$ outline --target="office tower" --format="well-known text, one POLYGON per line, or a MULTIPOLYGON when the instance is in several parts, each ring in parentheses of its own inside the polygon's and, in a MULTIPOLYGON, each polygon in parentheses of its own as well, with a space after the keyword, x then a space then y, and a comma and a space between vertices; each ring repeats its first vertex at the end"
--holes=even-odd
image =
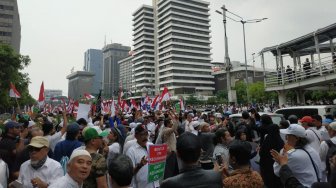
POLYGON ((85 52, 84 57, 84 71, 94 73, 92 91, 90 91, 91 94, 98 95, 100 89, 102 89, 102 84, 103 64, 103 54, 102 50, 96 49, 89 49, 85 52))
POLYGON ((19 15, 17 0, 0 0, 0 42, 10 45, 18 54, 20 52, 21 32, 20 18, 19 15))
POLYGON ((127 92, 131 91, 132 79, 132 56, 129 56, 123 59, 118 62, 120 69, 120 82, 124 91, 125 89, 127 92))
POLYGON ((194 95, 209 96, 213 94, 214 89, 214 78, 211 74, 211 60, 210 34, 209 3, 201 0, 191 0, 187 1, 177 0, 153 0, 153 7, 145 6, 140 7, 134 14, 134 50, 135 48, 134 63, 135 68, 141 59, 149 59, 145 62, 147 66, 142 66, 146 71, 140 75, 146 79, 143 75, 151 75, 151 70, 155 69, 155 89, 162 91, 164 86, 167 86, 172 95, 194 95), (150 49, 153 40, 154 52, 150 49), (155 63, 153 68, 153 66, 152 59, 155 63), (153 35, 150 31, 154 31, 153 35), (146 44, 148 46, 140 46, 146 44))
POLYGON ((114 43, 106 45, 103 49, 103 76, 102 74, 103 80, 103 93, 105 97, 109 97, 112 98, 113 96, 117 96, 117 94, 119 90, 120 83, 119 78, 119 66, 118 61, 127 57, 131 49, 129 46, 124 46, 120 44, 114 43))
POLYGON ((133 43, 134 48, 133 53, 133 85, 132 83, 133 88, 133 92, 139 92, 144 89, 154 89, 155 84, 155 80, 154 47, 154 21, 153 8, 147 5, 143 5, 133 13, 133 38, 134 36, 133 43))

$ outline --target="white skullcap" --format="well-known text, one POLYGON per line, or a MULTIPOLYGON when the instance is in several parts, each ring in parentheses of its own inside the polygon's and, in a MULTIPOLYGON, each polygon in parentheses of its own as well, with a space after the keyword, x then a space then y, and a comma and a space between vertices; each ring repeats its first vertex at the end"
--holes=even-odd
POLYGON ((33 121, 29 121, 28 128, 33 126, 37 124, 33 121))
POLYGON ((70 163, 72 159, 76 158, 74 157, 83 156, 87 156, 91 158, 89 159, 92 159, 90 154, 87 150, 81 149, 77 149, 79 150, 74 150, 72 153, 68 162, 70 163))

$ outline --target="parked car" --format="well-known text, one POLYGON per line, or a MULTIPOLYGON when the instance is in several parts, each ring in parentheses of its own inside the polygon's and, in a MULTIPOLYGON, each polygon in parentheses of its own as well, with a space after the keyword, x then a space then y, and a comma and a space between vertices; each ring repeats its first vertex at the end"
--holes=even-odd
MULTIPOLYGON (((281 120, 285 120, 284 116, 281 114, 272 113, 258 112, 260 116, 264 114, 266 114, 270 116, 274 124, 280 125, 279 124, 281 120)), ((235 125, 239 122, 242 117, 242 114, 240 113, 238 114, 232 114, 229 116, 231 120, 235 125)))
POLYGON ((325 115, 333 115, 336 111, 336 105, 313 105, 311 106, 298 106, 283 108, 279 109, 274 112, 277 114, 281 114, 286 118, 284 119, 288 119, 288 116, 292 115, 296 115, 299 119, 303 117, 304 116, 309 116, 319 114, 323 119, 325 115))

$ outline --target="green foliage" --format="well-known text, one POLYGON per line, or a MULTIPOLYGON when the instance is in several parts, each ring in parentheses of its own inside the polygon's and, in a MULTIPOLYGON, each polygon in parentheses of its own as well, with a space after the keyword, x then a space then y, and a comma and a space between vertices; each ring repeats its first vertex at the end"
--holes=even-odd
POLYGON ((258 82, 250 84, 248 88, 249 96, 251 100, 251 102, 258 103, 269 103, 272 101, 276 101, 277 99, 277 93, 275 92, 266 92, 265 90, 264 83, 262 82, 258 82))
POLYGON ((237 103, 239 104, 243 104, 247 103, 246 87, 246 83, 244 81, 240 81, 236 83, 235 87, 237 98, 237 103))
POLYGON ((0 88, 2 88, 0 91, 0 111, 2 112, 7 110, 13 106, 17 106, 14 98, 10 98, 9 95, 10 82, 12 82, 20 93, 22 97, 17 101, 21 106, 26 105, 31 105, 35 103, 35 101, 30 95, 28 89, 28 85, 30 81, 27 73, 23 73, 19 71, 21 71, 30 64, 30 59, 28 56, 24 56, 17 53, 9 46, 4 44, 0 44, 0 88))
POLYGON ((186 104, 191 105, 200 104, 201 102, 201 101, 197 99, 194 95, 191 95, 187 98, 186 103, 186 104))

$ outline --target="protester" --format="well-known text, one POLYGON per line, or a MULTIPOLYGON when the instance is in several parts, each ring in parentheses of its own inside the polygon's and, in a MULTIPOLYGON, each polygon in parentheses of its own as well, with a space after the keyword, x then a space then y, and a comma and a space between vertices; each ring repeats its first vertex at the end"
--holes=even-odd
POLYGON ((213 154, 213 159, 216 160, 218 155, 219 157, 220 155, 223 164, 229 164, 229 151, 228 146, 229 144, 232 140, 232 138, 230 134, 227 129, 223 128, 219 128, 215 133, 215 136, 213 142, 215 146, 213 154))
POLYGON ((260 158, 259 162, 260 166, 260 172, 266 187, 271 187, 273 188, 282 187, 280 180, 280 178, 275 175, 274 172, 273 168, 274 160, 269 152, 273 149, 277 151, 279 151, 283 148, 284 144, 284 142, 280 136, 279 130, 279 126, 275 124, 272 124, 267 126, 267 134, 265 138, 265 139, 261 145, 259 153, 260 158))
POLYGON ((56 130, 52 122, 47 121, 42 125, 42 129, 44 133, 44 135, 48 140, 50 144, 50 149, 54 152, 55 147, 58 142, 62 139, 62 137, 65 133, 67 129, 67 119, 66 112, 64 109, 62 113, 63 115, 63 125, 60 131, 58 132, 56 132, 56 130))
POLYGON ((22 130, 22 124, 18 123, 14 121, 9 121, 5 123, 5 133, 3 137, 0 141, 0 156, 4 162, 8 165, 9 171, 9 181, 12 181, 18 177, 14 174, 15 170, 15 160, 18 155, 24 148, 24 141, 28 134, 28 132, 27 128, 26 128, 22 130))
POLYGON ((77 140, 79 139, 78 138, 80 133, 80 128, 78 124, 77 123, 73 123, 68 126, 67 127, 66 137, 64 141, 61 141, 56 144, 54 152, 54 157, 53 157, 56 161, 60 162, 63 156, 70 158, 72 151, 84 144, 77 140))
POLYGON ((83 188, 97 188, 95 187, 103 188, 107 188, 107 183, 106 179, 107 171, 107 164, 106 160, 103 155, 97 152, 98 150, 102 149, 103 145, 103 143, 102 136, 99 135, 96 129, 92 128, 87 128, 83 133, 85 141, 85 150, 86 150, 90 153, 92 160, 92 165, 90 174, 88 178, 84 181, 83 188))
POLYGON ((59 178, 63 176, 63 171, 60 163, 48 157, 47 155, 50 148, 49 141, 44 137, 40 136, 32 137, 30 144, 28 145, 30 153, 30 159, 22 164, 20 169, 19 176, 17 180, 22 183, 23 187, 30 188, 45 188, 47 187, 59 178))
POLYGON ((162 182, 160 188, 191 188, 195 187, 202 188, 222 188, 221 177, 221 173, 211 170, 205 170, 200 167, 198 161, 200 157, 201 151, 201 145, 200 141, 197 136, 191 133, 186 132, 180 136, 177 140, 177 155, 180 160, 180 165, 179 163, 180 170, 180 174, 176 176, 167 179, 162 182))
POLYGON ((230 164, 233 168, 234 169, 230 174, 227 167, 224 167, 223 172, 223 182, 224 188, 234 188, 238 187, 251 188, 263 188, 263 181, 260 175, 256 172, 252 170, 251 169, 250 165, 251 151, 251 147, 248 142, 238 141, 233 141, 229 146, 230 164))
POLYGON ((177 120, 177 116, 172 113, 174 112, 168 112, 169 116, 169 118, 164 120, 164 126, 160 132, 157 140, 161 140, 163 144, 167 144, 168 148, 168 152, 166 160, 166 164, 167 168, 165 168, 164 179, 174 176, 178 174, 178 170, 176 152, 176 137, 175 133, 177 130, 178 124, 177 120))
POLYGON ((322 164, 322 180, 325 181, 328 179, 326 178, 330 179, 331 174, 330 163, 329 165, 329 160, 331 153, 333 150, 336 151, 336 122, 331 122, 328 127, 328 131, 330 138, 329 140, 326 140, 321 143, 320 149, 319 153, 321 158, 322 164))
POLYGON ((132 182, 132 187, 135 188, 153 188, 158 187, 159 183, 157 181, 152 183, 148 182, 148 163, 147 159, 148 155, 147 149, 149 144, 148 139, 148 131, 146 128, 146 126, 141 124, 142 125, 138 125, 135 129, 135 136, 136 140, 135 144, 128 149, 126 153, 126 154, 132 161, 134 168, 134 176, 132 182))
POLYGON ((111 186, 111 187, 116 188, 127 188, 131 185, 134 172, 133 171, 134 167, 133 166, 132 161, 128 156, 119 154, 120 155, 115 155, 113 159, 109 161, 108 170, 110 178, 111 186))
POLYGON ((67 167, 67 173, 62 177, 52 183, 48 188, 79 188, 83 187, 83 183, 85 179, 89 176, 91 170, 92 160, 90 153, 88 151, 79 149, 80 150, 77 150, 73 151, 68 162, 67 167))
MULTIPOLYGON (((321 177, 321 161, 319 156, 317 152, 312 148, 308 144, 308 140, 304 137, 306 137, 306 132, 304 128, 300 125, 296 124, 292 124, 286 129, 281 129, 280 133, 286 135, 286 143, 284 147, 285 148, 280 151, 280 155, 287 151, 288 155, 288 166, 292 171, 295 177, 305 186, 309 187, 315 182, 319 181, 321 177)), ((273 166, 275 175, 279 176, 279 172, 281 167, 276 161, 273 166)))
POLYGON ((308 141, 308 143, 317 153, 320 151, 320 147, 322 136, 318 130, 316 128, 314 123, 313 122, 313 118, 310 116, 304 116, 303 118, 298 121, 302 124, 301 125, 306 129, 306 137, 308 141))

